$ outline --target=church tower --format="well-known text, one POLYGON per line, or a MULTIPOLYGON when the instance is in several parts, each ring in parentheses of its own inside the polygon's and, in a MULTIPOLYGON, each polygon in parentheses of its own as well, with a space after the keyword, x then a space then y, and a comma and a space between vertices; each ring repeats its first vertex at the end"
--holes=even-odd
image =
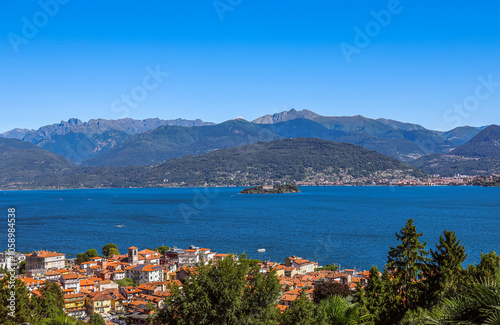
POLYGON ((128 250, 128 260, 131 265, 137 265, 138 263, 138 248, 136 247, 129 247, 128 250))

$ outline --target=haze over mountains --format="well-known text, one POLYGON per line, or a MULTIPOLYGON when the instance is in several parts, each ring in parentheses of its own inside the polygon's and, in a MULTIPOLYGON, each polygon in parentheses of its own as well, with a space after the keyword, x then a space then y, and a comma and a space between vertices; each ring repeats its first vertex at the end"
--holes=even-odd
POLYGON ((406 162, 410 162, 425 155, 435 153, 446 153, 463 144, 480 132, 481 128, 461 127, 445 132, 429 130, 420 125, 385 119, 371 119, 360 116, 344 117, 332 117, 322 116, 308 110, 299 111, 293 109, 276 114, 263 116, 251 122, 240 120, 234 120, 216 124, 199 120, 162 120, 158 119, 136 120, 131 119, 109 120, 98 119, 85 122, 75 119, 43 127, 37 130, 16 129, 1 134, 2 137, 21 139, 35 144, 40 147, 61 155, 78 164, 89 166, 118 166, 154 164, 189 154, 202 154, 211 150, 282 138, 301 137, 312 137, 339 142, 356 144, 406 162))

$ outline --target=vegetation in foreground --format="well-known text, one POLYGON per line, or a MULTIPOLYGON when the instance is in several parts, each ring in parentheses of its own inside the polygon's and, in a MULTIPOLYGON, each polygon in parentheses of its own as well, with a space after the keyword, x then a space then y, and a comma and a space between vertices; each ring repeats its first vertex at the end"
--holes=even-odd
POLYGON ((317 287, 312 298, 304 290, 291 307, 281 312, 275 307, 282 291, 275 273, 261 274, 256 261, 248 260, 244 254, 239 259, 229 256, 218 264, 200 265, 188 277, 182 290, 172 286, 172 295, 166 299, 165 304, 150 320, 153 324, 308 324, 312 325, 335 324, 500 324, 500 257, 494 252, 481 255, 481 262, 477 265, 470 265, 465 269, 461 266, 467 257, 465 249, 453 231, 445 231, 434 249, 426 250, 427 243, 418 240, 423 234, 418 232, 410 218, 400 232, 396 234, 398 245, 390 247, 387 264, 381 273, 376 266, 371 267, 369 284, 365 288, 359 287, 354 294, 340 284, 327 282, 317 287))
MULTIPOLYGON (((481 254, 481 263, 463 268, 462 264, 467 257, 465 248, 460 242, 453 231, 445 231, 434 249, 426 250, 427 243, 419 241, 423 233, 419 233, 410 218, 400 232, 396 234, 398 244, 389 250, 387 263, 381 273, 376 266, 371 267, 368 285, 353 292, 345 286, 335 282, 326 282, 318 286, 311 297, 304 290, 291 307, 282 312, 275 306, 283 290, 274 270, 262 275, 257 260, 248 260, 244 254, 237 259, 232 254, 216 264, 198 265, 185 280, 182 289, 174 285, 170 287, 171 295, 166 298, 164 306, 156 311, 147 322, 154 324, 269 324, 290 325, 294 324, 315 325, 338 324, 500 324, 500 257, 493 251, 487 254, 481 254)), ((40 289, 41 297, 31 296, 21 280, 15 280, 16 309, 14 318, 9 316, 8 299, 10 292, 7 276, 0 283, 0 319, 2 324, 10 325, 24 323, 37 325, 52 324, 82 324, 81 321, 65 316, 63 312, 63 296, 58 284, 48 283, 40 289)), ((96 314, 90 316, 90 324, 104 324, 103 318, 96 314)), ((108 252, 115 248, 109 244, 102 250, 108 252)), ((328 265, 327 269, 335 270, 336 266, 328 265)), ((94 251, 90 250, 84 254, 94 255, 94 251)))

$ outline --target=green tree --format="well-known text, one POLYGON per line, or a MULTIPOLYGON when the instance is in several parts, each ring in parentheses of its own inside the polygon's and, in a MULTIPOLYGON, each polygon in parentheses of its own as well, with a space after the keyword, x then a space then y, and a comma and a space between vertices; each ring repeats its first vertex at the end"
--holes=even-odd
POLYGON ((90 317, 89 322, 90 325, 105 325, 105 321, 101 315, 97 313, 93 313, 90 317))
POLYGON ((429 319, 429 323, 436 324, 500 324, 500 268, 496 270, 496 276, 492 277, 484 277, 473 281, 473 283, 464 285, 455 296, 443 299, 440 305, 429 319))
POLYGON ((111 255, 110 251, 112 247, 113 248, 115 248, 117 252, 118 250, 118 248, 116 244, 112 243, 107 243, 109 244, 104 245, 102 249, 102 254, 107 257, 110 257, 111 255))
POLYGON ((84 253, 78 253, 77 256, 76 263, 79 264, 90 261, 90 258, 84 253))
POLYGON ((317 268, 316 267, 315 271, 319 271, 323 270, 328 271, 336 271, 338 270, 338 266, 337 265, 327 264, 326 266, 317 268))
POLYGON ((88 249, 85 253, 89 259, 89 260, 95 257, 98 257, 98 253, 96 249, 88 249))
POLYGON ((0 282, 0 320, 3 325, 11 325, 27 323, 37 323, 36 312, 36 304, 31 301, 30 294, 25 285, 21 280, 16 279, 12 282, 10 282, 9 276, 5 276, 0 282))
POLYGON ((416 226, 413 225, 413 219, 408 219, 405 225, 399 233, 396 233, 396 237, 401 243, 395 247, 391 246, 388 255, 387 270, 391 272, 390 289, 392 295, 399 298, 401 303, 396 305, 391 315, 398 320, 405 314, 408 309, 417 308, 423 299, 423 282, 421 281, 427 268, 430 258, 427 257, 428 253, 425 249, 427 242, 422 243, 419 239, 423 234, 416 231, 416 226))
POLYGON ((336 295, 338 296, 332 296, 325 299, 320 302, 317 308, 317 312, 319 317, 323 323, 327 324, 338 325, 342 325, 359 324, 362 318, 359 313, 359 305, 351 303, 347 298, 336 295))
POLYGON ((117 284, 121 287, 134 286, 134 287, 138 285, 138 284, 134 282, 131 278, 124 278, 124 279, 116 281, 117 284))
POLYGON ((64 298, 60 286, 56 283, 47 283, 42 287, 40 289, 41 297, 36 297, 38 305, 38 311, 37 313, 39 318, 43 318, 47 319, 54 318, 64 313, 63 309, 64 305, 64 298))
POLYGON ((167 251, 171 248, 168 246, 160 246, 158 247, 154 250, 163 255, 165 251, 167 251))
POLYGON ((497 252, 493 251, 486 254, 481 253, 481 258, 480 263, 476 266, 469 266, 468 270, 469 278, 473 281, 479 278, 487 277, 488 278, 494 278, 496 270, 500 267, 500 256, 495 253, 497 252))
POLYGON ((272 324, 277 315, 275 305, 280 293, 280 285, 274 271, 264 274, 260 273, 260 269, 256 263, 249 260, 243 254, 237 261, 232 254, 217 263, 210 262, 206 265, 198 265, 195 271, 184 280, 182 291, 176 285, 170 286, 171 296, 166 298, 164 306, 158 310, 155 319, 155 323, 182 324, 258 324, 272 324))
POLYGON ((294 301, 291 307, 286 310, 282 313, 280 321, 280 325, 311 325, 315 324, 322 323, 321 317, 318 313, 317 307, 306 294, 304 290, 302 290, 299 298, 294 301))
POLYGON ((350 289, 348 285, 337 282, 333 280, 329 280, 322 283, 315 287, 314 294, 314 302, 319 303, 321 300, 338 295, 338 296, 345 297, 352 295, 352 291, 350 289))
POLYGON ((21 262, 19 266, 19 273, 21 274, 25 274, 26 272, 26 261, 21 261, 21 262))
POLYGON ((439 245, 436 243, 436 250, 429 250, 433 260, 430 262, 426 271, 425 280, 427 292, 427 304, 436 302, 445 296, 449 296, 455 294, 459 287, 464 282, 465 274, 462 264, 468 256, 465 251, 465 247, 460 242, 453 231, 444 231, 443 235, 439 239, 439 245))
POLYGON ((386 303, 386 299, 388 299, 386 291, 390 280, 387 272, 384 272, 384 281, 381 276, 377 266, 372 266, 369 272, 368 282, 365 288, 358 287, 357 291, 354 297, 354 301, 360 306, 360 312, 362 315, 366 315, 365 320, 372 322, 378 321, 380 315, 383 311, 386 303))
POLYGON ((76 319, 63 314, 62 314, 46 321, 45 321, 43 325, 78 325, 82 323, 76 319))
POLYGON ((109 252, 109 256, 118 255, 120 255, 119 250, 113 247, 111 249, 110 247, 108 254, 109 252))

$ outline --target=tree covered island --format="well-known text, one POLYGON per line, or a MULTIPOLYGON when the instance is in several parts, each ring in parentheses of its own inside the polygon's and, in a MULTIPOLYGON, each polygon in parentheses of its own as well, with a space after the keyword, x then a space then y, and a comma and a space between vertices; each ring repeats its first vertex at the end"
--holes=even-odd
POLYGON ((243 189, 240 193, 243 194, 269 194, 290 193, 299 193, 300 191, 299 187, 296 185, 288 184, 284 184, 282 185, 264 185, 248 188, 243 189))

